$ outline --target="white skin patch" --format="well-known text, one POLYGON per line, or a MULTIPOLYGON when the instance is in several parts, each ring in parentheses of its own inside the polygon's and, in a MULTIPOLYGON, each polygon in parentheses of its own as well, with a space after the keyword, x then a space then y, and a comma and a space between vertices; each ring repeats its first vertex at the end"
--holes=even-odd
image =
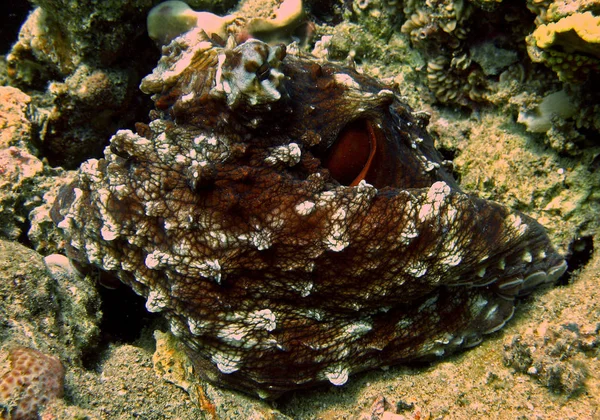
POLYGON ((207 323, 202 321, 196 320, 192 318, 188 318, 188 325, 191 333, 198 336, 204 334, 206 331, 207 323))
POLYGON ((396 325, 398 329, 403 330, 408 328, 413 324, 413 320, 409 318, 404 318, 400 320, 396 325))
POLYGON ((332 224, 331 225, 331 229, 329 233, 325 238, 324 243, 330 251, 339 252, 346 248, 349 244, 346 231, 347 225, 346 219, 347 215, 346 209, 340 206, 331 217, 332 224))
POLYGON ((290 143, 289 145, 285 145, 276 147, 270 149, 270 155, 265 159, 265 163, 269 165, 274 165, 278 163, 282 163, 288 166, 293 166, 300 162, 301 156, 301 150, 297 143, 290 143))
POLYGON ((250 242, 259 250, 263 250, 267 249, 271 246, 272 242, 272 232, 267 229, 260 229, 257 225, 256 227, 257 231, 250 234, 250 242))
POLYGON ((436 305, 438 298, 438 296, 436 295, 426 300, 424 303, 419 306, 418 311, 419 312, 420 312, 426 309, 431 309, 436 305))
POLYGON ((257 328, 261 328, 269 331, 273 331, 276 327, 276 316, 271 310, 267 309, 255 311, 248 314, 248 322, 253 325, 257 328))
POLYGON ((460 255, 452 254, 446 257, 440 261, 441 264, 445 264, 452 267, 458 265, 462 261, 462 257, 460 255))
POLYGON ((152 313, 160 312, 167 307, 168 299, 163 293, 156 289, 149 292, 145 306, 147 310, 152 313))
POLYGON ((451 191, 450 187, 444 181, 440 181, 433 184, 428 191, 426 200, 419 212, 419 221, 422 223, 432 218, 437 217, 444 202, 451 191))
POLYGON ((486 315, 485 316, 485 320, 489 320, 495 316, 498 310, 498 304, 494 304, 488 311, 486 315))
POLYGON ((338 73, 334 75, 334 77, 335 81, 339 84, 352 89, 360 89, 360 87, 356 81, 350 76, 347 74, 342 73, 338 73))
POLYGON ((473 301, 472 308, 474 313, 477 314, 488 304, 488 302, 484 297, 480 296, 478 296, 474 303, 473 301))
POLYGON ((103 239, 107 241, 111 241, 117 238, 118 237, 117 226, 110 224, 105 224, 101 229, 101 235, 103 239))
POLYGON ((215 78, 216 84, 212 91, 216 96, 225 95, 229 108, 235 108, 243 100, 251 106, 275 102, 281 98, 278 88, 285 75, 275 68, 279 62, 277 58, 278 47, 269 48, 266 61, 258 50, 265 51, 261 48, 264 44, 259 41, 250 40, 233 49, 241 55, 241 62, 234 67, 228 68, 233 62, 227 62, 227 58, 222 54, 218 56, 217 72, 215 78), (265 64, 269 64, 268 77, 264 77, 262 81, 257 77, 256 72, 246 70, 250 68, 259 68, 265 64))
POLYGON ((372 327, 371 323, 364 321, 360 321, 349 325, 345 328, 345 332, 349 335, 353 337, 358 338, 363 335, 370 331, 372 327))
POLYGON ((315 207, 315 203, 310 201, 305 201, 295 206, 295 210, 299 215, 304 216, 311 214, 314 211, 315 207))
POLYGON ((523 223, 523 222, 520 216, 512 214, 508 216, 506 220, 509 227, 511 227, 516 230, 519 236, 521 236, 527 230, 528 226, 527 224, 523 223))
POLYGON ((225 374, 229 374, 239 370, 239 356, 229 355, 222 353, 216 353, 212 355, 212 360, 220 371, 225 374))
POLYGON ((333 385, 340 386, 344 385, 347 382, 349 374, 348 369, 340 367, 334 367, 327 370, 326 369, 324 373, 326 377, 333 385))
POLYGON ((427 270, 427 268, 425 264, 418 262, 406 267, 406 272, 414 277, 418 278, 421 277, 426 274, 427 270))
POLYGON ((148 268, 153 269, 161 267, 168 259, 168 255, 163 252, 157 251, 153 251, 152 253, 148 254, 145 260, 145 264, 148 268))
POLYGON ((408 220, 403 229, 398 237, 400 242, 401 243, 407 245, 411 243, 412 239, 418 237, 419 233, 415 223, 413 220, 408 220))
POLYGON ((185 327, 179 320, 175 319, 171 319, 170 322, 170 328, 171 332, 174 336, 179 338, 183 336, 184 336, 186 329, 185 327))
POLYGON ((349 242, 340 237, 342 236, 337 232, 334 232, 334 235, 338 234, 341 236, 337 237, 332 235, 327 237, 325 241, 325 245, 327 246, 329 250, 336 252, 339 252, 346 248, 349 244, 349 242))
POLYGON ((220 330, 218 334, 218 337, 231 345, 239 345, 244 339, 250 331, 247 327, 242 325, 236 324, 230 324, 220 330))
POLYGON ((209 278, 213 280, 220 285, 221 277, 221 267, 218 260, 214 260, 207 260, 204 262, 199 264, 194 268, 197 268, 200 274, 205 277, 209 278))
POLYGON ((546 252, 543 250, 541 250, 538 255, 538 258, 541 259, 545 259, 546 257, 546 252))

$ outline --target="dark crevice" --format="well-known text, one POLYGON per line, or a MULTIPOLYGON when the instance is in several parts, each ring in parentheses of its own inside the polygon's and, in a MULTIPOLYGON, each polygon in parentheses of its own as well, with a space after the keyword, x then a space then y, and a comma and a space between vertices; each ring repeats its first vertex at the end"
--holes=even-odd
MULTIPOLYGON (((437 149, 440 154, 441 154, 443 159, 450 162, 453 162, 457 154, 457 150, 453 148, 442 147, 438 147, 437 149)), ((460 173, 455 170, 454 165, 452 165, 452 174, 455 180, 460 183, 461 178, 460 173)))
POLYGON ((569 282, 573 273, 582 268, 589 262, 593 254, 594 249, 593 236, 582 236, 571 242, 566 259, 568 266, 567 272, 559 279, 558 284, 561 285, 567 285, 569 282))
POLYGON ((455 158, 457 153, 456 149, 444 147, 442 147, 441 146, 436 149, 439 151, 445 161, 446 160, 453 161, 455 158))
POLYGON ((157 315, 148 312, 145 306, 145 298, 138 295, 128 287, 124 285, 119 285, 116 289, 111 289, 104 287, 99 287, 99 291, 101 296, 102 301, 101 308, 103 315, 101 323, 101 341, 132 343, 139 338, 140 333, 143 327, 153 322, 157 315))
POLYGON ((31 227, 30 219, 26 218, 23 222, 18 224, 18 226, 20 230, 20 234, 17 240, 19 243, 31 249, 35 249, 34 246, 30 240, 28 236, 28 233, 31 227))
POLYGON ((83 365, 89 369, 95 369, 109 345, 113 343, 121 343, 132 344, 139 339, 144 327, 151 325, 159 319, 160 315, 147 312, 145 305, 145 299, 123 284, 115 284, 116 289, 98 286, 98 290, 101 298, 102 319, 100 325, 100 335, 98 344, 95 351, 86 355, 83 360, 83 365))
POLYGON ((4 0, 3 3, 5 12, 0 15, 0 54, 4 54, 9 51, 18 38, 18 34, 22 25, 25 21, 32 8, 31 4, 29 2, 22 0, 4 0))

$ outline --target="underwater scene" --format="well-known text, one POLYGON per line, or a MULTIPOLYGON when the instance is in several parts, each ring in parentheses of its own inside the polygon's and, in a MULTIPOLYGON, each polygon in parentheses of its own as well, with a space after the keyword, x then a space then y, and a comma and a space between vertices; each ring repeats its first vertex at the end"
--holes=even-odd
POLYGON ((600 0, 502 0, 7 0, 0 27, 0 419, 387 419, 600 419, 600 53, 600 0))

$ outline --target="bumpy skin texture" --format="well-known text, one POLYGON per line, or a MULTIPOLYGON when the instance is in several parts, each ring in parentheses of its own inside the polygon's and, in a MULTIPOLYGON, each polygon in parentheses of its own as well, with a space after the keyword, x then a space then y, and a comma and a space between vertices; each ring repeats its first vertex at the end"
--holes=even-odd
POLYGON ((84 162, 74 183, 63 190, 53 208, 53 219, 66 232, 71 257, 113 272, 147 299, 148 310, 165 313, 173 332, 186 343, 201 375, 213 382, 268 398, 325 381, 342 386, 351 373, 410 360, 432 358, 478 344, 484 334, 500 329, 512 315, 515 297, 539 284, 555 280, 566 268, 563 258, 554 251, 542 227, 526 215, 460 192, 424 129, 425 121, 401 102, 396 92, 353 70, 288 54, 283 49, 252 40, 236 47, 220 47, 205 39, 201 33, 191 32, 170 43, 156 69, 142 83, 142 90, 153 95, 157 107, 148 126, 138 125, 138 135, 128 130, 118 131, 105 151, 105 159, 84 162), (335 149, 337 168, 357 155, 335 146, 347 131, 358 143, 366 138, 375 146, 368 172, 350 185, 341 185, 323 165, 335 149))

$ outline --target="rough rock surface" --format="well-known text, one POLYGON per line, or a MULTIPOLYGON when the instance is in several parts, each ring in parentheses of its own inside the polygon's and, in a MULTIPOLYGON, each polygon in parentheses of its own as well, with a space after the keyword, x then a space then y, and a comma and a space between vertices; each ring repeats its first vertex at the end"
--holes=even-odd
POLYGON ((52 255, 44 258, 34 251, 14 242, 0 241, 0 270, 2 277, 0 284, 0 337, 3 343, 35 348, 42 351, 58 355, 66 363, 80 364, 81 355, 97 339, 99 318, 97 293, 89 278, 82 278, 70 265, 67 259, 60 255, 52 255))

